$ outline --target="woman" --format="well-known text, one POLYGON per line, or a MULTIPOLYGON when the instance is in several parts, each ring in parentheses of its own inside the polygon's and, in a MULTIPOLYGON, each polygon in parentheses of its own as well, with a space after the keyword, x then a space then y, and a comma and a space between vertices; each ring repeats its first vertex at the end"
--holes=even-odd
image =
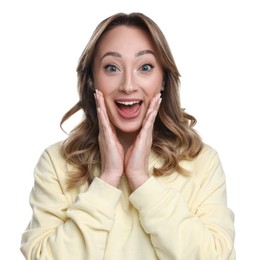
POLYGON ((163 260, 178 259, 235 259, 233 246, 234 234, 233 214, 226 205, 226 195, 225 178, 219 158, 215 150, 204 143, 193 128, 196 122, 194 117, 184 112, 180 105, 179 94, 179 74, 166 40, 157 25, 149 18, 140 13, 125 14, 119 13, 106 19, 99 24, 80 58, 77 70, 78 78, 79 102, 64 115, 61 124, 81 108, 84 112, 83 120, 69 135, 63 143, 54 144, 44 151, 35 169, 35 184, 31 194, 30 201, 33 211, 33 218, 23 235, 21 249, 26 259, 78 259, 108 260, 125 259, 159 259, 163 260))

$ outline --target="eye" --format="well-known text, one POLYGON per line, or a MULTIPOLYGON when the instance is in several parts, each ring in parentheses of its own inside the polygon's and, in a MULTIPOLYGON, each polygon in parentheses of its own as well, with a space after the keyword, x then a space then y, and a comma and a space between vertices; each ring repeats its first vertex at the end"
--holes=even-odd
POLYGON ((104 67, 106 71, 111 72, 117 72, 118 68, 114 65, 108 64, 110 65, 107 65, 104 67))
POLYGON ((150 64, 145 64, 141 66, 140 69, 141 71, 148 72, 150 71, 155 67, 150 64))

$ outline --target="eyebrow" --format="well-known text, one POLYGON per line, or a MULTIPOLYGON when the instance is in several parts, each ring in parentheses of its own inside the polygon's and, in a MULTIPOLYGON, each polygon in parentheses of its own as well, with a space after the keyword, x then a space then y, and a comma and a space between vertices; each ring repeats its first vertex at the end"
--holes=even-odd
POLYGON ((117 52, 106 52, 102 57, 101 59, 103 59, 107 56, 111 56, 120 58, 121 56, 122 58, 121 54, 120 54, 117 52))
MULTIPOLYGON (((120 53, 116 52, 106 52, 102 57, 101 59, 103 59, 107 56, 111 56, 115 57, 120 58, 123 56, 120 53)), ((135 54, 135 57, 137 57, 148 54, 152 54, 152 55, 156 56, 154 52, 150 50, 142 50, 135 54)))
POLYGON ((151 54, 155 56, 156 56, 154 52, 150 50, 143 50, 141 51, 140 51, 135 55, 136 57, 141 56, 147 54, 151 54))

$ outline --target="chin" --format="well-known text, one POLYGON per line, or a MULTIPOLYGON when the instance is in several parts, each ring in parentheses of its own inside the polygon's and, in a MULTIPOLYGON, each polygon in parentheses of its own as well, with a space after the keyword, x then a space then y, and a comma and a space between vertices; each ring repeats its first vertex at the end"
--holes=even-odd
POLYGON ((140 131, 141 127, 141 124, 133 124, 127 123, 123 125, 117 125, 116 127, 119 132, 133 134, 131 133, 135 133, 139 131, 140 131))

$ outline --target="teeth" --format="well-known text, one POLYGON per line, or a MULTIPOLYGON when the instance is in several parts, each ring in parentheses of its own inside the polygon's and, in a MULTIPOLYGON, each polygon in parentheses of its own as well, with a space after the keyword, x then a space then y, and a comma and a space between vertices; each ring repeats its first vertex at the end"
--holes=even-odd
POLYGON ((131 106, 137 104, 141 103, 138 101, 130 101, 126 102, 122 101, 116 101, 117 103, 123 105, 127 106, 131 106))

